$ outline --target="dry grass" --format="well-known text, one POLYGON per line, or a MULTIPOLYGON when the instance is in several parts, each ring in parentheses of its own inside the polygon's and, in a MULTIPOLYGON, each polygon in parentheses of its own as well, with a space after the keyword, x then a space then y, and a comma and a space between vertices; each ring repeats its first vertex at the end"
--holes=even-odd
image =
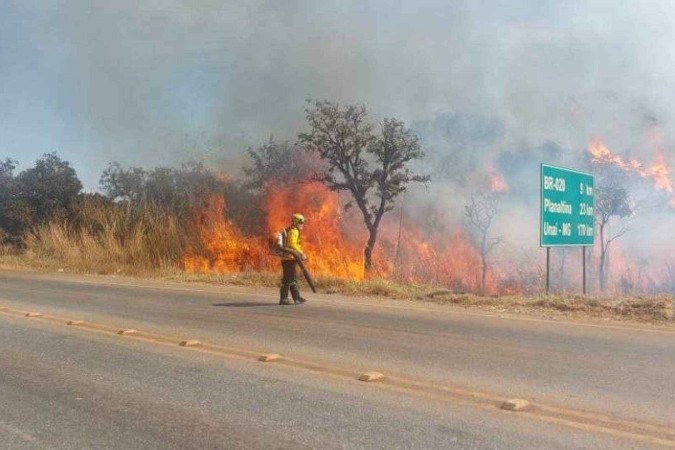
POLYGON ((495 311, 514 313, 527 313, 549 317, 590 318, 608 318, 613 319, 668 323, 675 324, 675 297, 671 295, 646 295, 620 296, 598 295, 594 296, 570 295, 551 295, 483 297, 464 293, 460 294, 443 291, 439 291, 427 295, 428 300, 436 303, 469 306, 495 311))
POLYGON ((26 250, 25 255, 28 260, 66 267, 72 270, 105 274, 123 271, 136 275, 153 273, 159 268, 173 267, 182 254, 184 246, 187 240, 173 215, 159 209, 149 208, 137 214, 119 207, 100 207, 90 206, 82 209, 80 220, 87 223, 87 227, 53 222, 39 227, 25 237, 26 250))

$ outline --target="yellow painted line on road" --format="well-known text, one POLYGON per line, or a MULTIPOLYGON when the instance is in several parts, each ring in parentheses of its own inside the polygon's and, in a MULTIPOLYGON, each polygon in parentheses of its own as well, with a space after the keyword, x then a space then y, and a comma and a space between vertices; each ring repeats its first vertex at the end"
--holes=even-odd
MULTIPOLYGON (((670 426, 632 421, 589 412, 562 408, 531 402, 525 410, 521 409, 517 417, 525 417, 566 426, 587 431, 598 432, 619 437, 624 437, 660 445, 675 446, 675 430, 670 426)), ((466 404, 492 411, 499 411, 505 401, 503 397, 493 394, 433 383, 390 376, 386 377, 367 372, 369 381, 378 380, 377 386, 391 390, 441 401, 466 404)), ((277 365, 342 379, 355 380, 365 376, 350 370, 321 364, 280 357, 274 360, 277 365)), ((261 361, 260 352, 206 343, 191 347, 192 351, 200 351, 228 358, 250 361, 261 361)), ((187 340, 153 334, 135 330, 136 333, 129 335, 129 339, 172 346, 180 345, 187 340)), ((117 335, 121 328, 88 322, 84 322, 77 327, 79 329, 104 333, 110 335, 117 335)), ((44 322, 65 325, 72 321, 49 315, 43 315, 35 318, 35 322, 44 322)), ((6 307, 0 311, 2 315, 18 317, 25 316, 26 312, 6 307)))
POLYGON ((609 428, 604 426, 572 420, 542 415, 535 412, 528 412, 526 411, 519 414, 525 417, 530 417, 534 419, 587 431, 608 434, 617 437, 631 439, 667 447, 675 447, 675 438, 671 437, 666 437, 652 436, 644 433, 625 431, 621 429, 609 428))
MULTIPOLYGON (((614 418, 607 415, 550 406, 543 404, 529 402, 527 406, 519 411, 515 417, 525 417, 566 426, 587 431, 598 432, 619 437, 625 437, 655 444, 675 447, 675 429, 671 426, 614 418)), ((422 395, 430 399, 444 401, 453 401, 491 411, 498 409, 502 410, 506 415, 514 412, 500 408, 506 401, 495 394, 477 392, 464 389, 393 377, 389 376, 379 386, 414 395, 422 395)))

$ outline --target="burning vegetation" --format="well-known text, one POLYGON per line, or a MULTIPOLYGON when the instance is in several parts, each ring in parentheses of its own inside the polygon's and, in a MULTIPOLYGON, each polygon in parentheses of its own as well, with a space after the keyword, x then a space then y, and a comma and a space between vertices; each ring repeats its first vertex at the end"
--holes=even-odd
MULTIPOLYGON (((135 268, 177 267, 188 273, 278 273, 279 260, 268 252, 268 236, 289 224, 291 213, 302 212, 308 219, 302 238, 312 272, 321 279, 372 280, 430 286, 455 293, 466 292, 494 295, 540 292, 543 284, 543 261, 535 238, 526 244, 518 241, 509 216, 527 210, 534 220, 538 210, 532 192, 524 189, 523 174, 509 166, 506 158, 479 159, 468 151, 441 165, 437 153, 427 158, 422 150, 425 141, 395 118, 373 123, 362 105, 345 107, 325 101, 310 103, 307 110, 308 129, 296 143, 270 141, 249 151, 243 177, 213 171, 195 162, 176 168, 161 167, 150 170, 111 164, 101 177, 101 194, 81 193, 82 187, 70 165, 54 154, 45 155, 35 167, 14 175, 16 163, 8 159, 0 165, 0 224, 5 252, 24 252, 36 258, 50 258, 81 269, 111 272, 135 268), (443 195, 428 190, 430 185, 446 189, 443 195)), ((601 140, 594 139, 577 165, 597 174, 596 219, 599 234, 594 251, 588 252, 590 277, 597 280, 596 290, 615 292, 675 292, 675 262, 655 267, 635 258, 620 244, 632 233, 628 221, 641 212, 622 176, 649 182, 654 190, 675 205, 672 182, 659 139, 653 165, 611 152, 601 140)), ((554 254, 553 275, 563 290, 576 284, 575 257, 568 248, 554 254)), ((515 167, 536 166, 538 158, 515 156, 515 167)), ((537 185, 536 176, 528 182, 537 185)))
MULTIPOLYGON (((598 138, 594 138, 587 149, 592 156, 592 163, 603 165, 611 165, 629 174, 635 175, 652 181, 656 189, 669 193, 673 193, 673 187, 670 178, 670 172, 665 162, 663 149, 659 146, 656 151, 655 160, 652 165, 646 165, 636 159, 628 159, 616 154, 609 150, 605 144, 598 138)), ((671 203, 675 200, 675 196, 671 199, 671 203)))

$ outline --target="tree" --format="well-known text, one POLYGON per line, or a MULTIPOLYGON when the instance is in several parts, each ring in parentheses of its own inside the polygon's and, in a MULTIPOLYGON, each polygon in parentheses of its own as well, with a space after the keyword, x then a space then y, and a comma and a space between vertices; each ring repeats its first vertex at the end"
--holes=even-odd
POLYGON ((489 238, 489 232, 495 217, 499 212, 497 193, 485 191, 475 194, 471 194, 470 201, 465 207, 465 214, 469 222, 473 227, 477 235, 481 257, 482 268, 480 289, 483 294, 485 293, 486 276, 488 269, 488 257, 490 253, 496 246, 502 242, 502 237, 493 238, 489 238))
POLYGON ((9 181, 10 183, 13 179, 13 172, 16 168, 18 162, 7 157, 4 161, 0 161, 0 194, 5 194, 9 181))
POLYGON ((56 217, 66 217, 70 206, 77 198, 82 189, 82 184, 77 176, 76 172, 67 161, 62 160, 56 153, 47 153, 37 160, 35 166, 20 173, 14 180, 14 186, 13 199, 29 208, 35 223, 42 223, 49 219, 56 217))
POLYGON ((9 214, 10 208, 10 201, 13 193, 14 181, 14 177, 13 172, 17 166, 17 161, 8 158, 3 161, 0 161, 0 229, 2 230, 3 242, 7 232, 11 233, 11 215, 9 214))
POLYGON ((327 187, 336 191, 344 190, 350 192, 363 217, 369 236, 364 249, 364 269, 367 274, 372 271, 372 256, 377 240, 379 227, 383 216, 393 209, 395 200, 413 182, 427 182, 430 177, 413 174, 409 168, 409 164, 424 157, 417 138, 397 118, 385 119, 378 130, 368 119, 365 106, 341 106, 326 100, 312 102, 305 112, 310 130, 299 135, 300 142, 310 151, 316 153, 328 165, 320 177, 327 187))
POLYGON ((0 161, 0 217, 2 216, 6 203, 10 198, 13 192, 14 178, 13 172, 17 166, 17 161, 8 158, 3 161, 0 161))
POLYGON ((611 233, 609 229, 610 221, 614 218, 621 219, 629 216, 633 213, 629 200, 628 193, 624 187, 617 182, 610 181, 606 184, 600 185, 596 188, 595 204, 596 222, 598 226, 600 237, 601 252, 599 266, 599 275, 600 289, 603 293, 606 288, 607 274, 608 270, 607 265, 609 248, 614 241, 624 235, 628 230, 628 226, 621 227, 617 232, 611 233))
POLYGON ((117 162, 111 163, 102 174, 100 181, 101 188, 112 201, 127 202, 132 206, 142 208, 146 207, 149 203, 180 215, 187 212, 193 207, 203 202, 213 195, 224 195, 227 188, 227 182, 218 177, 201 163, 192 161, 182 164, 180 168, 166 167, 158 167, 148 171, 138 167, 124 168, 117 162))
POLYGON ((68 162, 63 160, 54 153, 44 155, 36 161, 35 166, 24 171, 15 176, 14 171, 18 162, 8 159, 0 162, 0 226, 14 244, 19 244, 23 233, 29 228, 54 218, 63 219, 69 219, 71 214, 71 206, 78 196, 82 189, 82 185, 75 171, 68 162))
POLYGON ((146 181, 147 183, 147 172, 143 169, 139 167, 123 168, 119 162, 111 162, 103 172, 98 184, 109 199, 117 201, 128 201, 133 202, 140 201, 144 192, 146 181))
POLYGON ((250 148, 246 151, 252 161, 252 166, 246 166, 242 169, 249 179, 243 186, 253 190, 259 190, 270 184, 284 185, 298 183, 312 179, 315 172, 320 170, 312 164, 302 146, 286 142, 276 143, 272 135, 267 143, 255 149, 250 148))

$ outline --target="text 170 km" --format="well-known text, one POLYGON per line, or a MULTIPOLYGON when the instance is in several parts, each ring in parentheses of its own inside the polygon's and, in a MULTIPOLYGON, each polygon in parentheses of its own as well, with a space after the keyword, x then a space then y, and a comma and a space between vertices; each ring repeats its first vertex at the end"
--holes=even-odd
MULTIPOLYGON (((548 222, 544 222, 543 232, 545 236, 563 236, 568 237, 572 235, 572 224, 563 222, 562 224, 556 223, 552 224, 548 222)), ((592 237, 594 233, 593 227, 585 224, 577 224, 577 236, 584 237, 592 237)))

